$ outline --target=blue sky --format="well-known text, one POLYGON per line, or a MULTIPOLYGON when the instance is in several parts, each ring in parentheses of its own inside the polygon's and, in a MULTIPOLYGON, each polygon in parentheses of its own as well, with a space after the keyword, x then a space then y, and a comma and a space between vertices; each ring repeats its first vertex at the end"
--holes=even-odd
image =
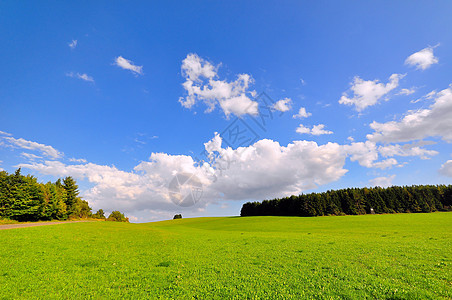
POLYGON ((351 1, 339 3, 304 1, 186 2, 165 3, 94 1, 63 2, 3 1, 0 5, 0 54, 2 61, 0 80, 0 168, 12 173, 20 165, 24 174, 30 173, 45 181, 67 176, 76 177, 84 197, 94 209, 122 210, 136 222, 166 219, 178 212, 186 216, 238 215, 243 202, 308 192, 351 187, 451 183, 452 173, 452 37, 450 33, 452 4, 448 1, 351 1), (176 188, 170 184, 176 179, 188 182, 176 188))

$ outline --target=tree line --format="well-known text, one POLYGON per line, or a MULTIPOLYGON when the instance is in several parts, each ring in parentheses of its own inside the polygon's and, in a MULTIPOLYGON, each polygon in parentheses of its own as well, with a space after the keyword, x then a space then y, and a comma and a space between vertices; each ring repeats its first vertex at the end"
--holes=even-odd
POLYGON ((99 209, 96 213, 92 214, 92 209, 87 202, 80 197, 77 183, 71 176, 67 177, 63 179, 59 179, 55 182, 39 183, 36 177, 29 175, 23 176, 20 168, 13 174, 9 174, 5 171, 0 171, 0 219, 7 219, 21 221, 56 220, 79 219, 93 218, 94 219, 104 219, 110 221, 117 221, 128 222, 128 218, 118 211, 114 211, 106 218, 103 210, 99 209))
POLYGON ((358 215, 370 213, 375 213, 379 214, 388 213, 410 213, 442 211, 446 211, 451 210, 452 200, 452 185, 416 185, 412 186, 394 186, 386 188, 377 187, 369 188, 351 188, 336 190, 330 190, 326 192, 305 194, 270 200, 265 200, 261 202, 248 202, 243 205, 241 211, 241 216, 313 216, 336 215, 358 215))

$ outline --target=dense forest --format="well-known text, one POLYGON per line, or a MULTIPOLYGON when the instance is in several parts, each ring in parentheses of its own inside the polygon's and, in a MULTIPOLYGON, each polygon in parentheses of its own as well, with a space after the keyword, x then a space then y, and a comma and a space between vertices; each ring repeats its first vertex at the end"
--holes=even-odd
POLYGON ((386 188, 377 187, 371 188, 351 188, 319 193, 302 194, 302 195, 270 200, 265 200, 261 202, 248 202, 243 205, 241 211, 241 216, 261 216, 265 215, 278 216, 313 216, 336 215, 356 215, 372 213, 382 214, 383 213, 407 213, 443 211, 451 210, 452 198, 452 185, 420 185, 416 186, 394 186, 386 188))
POLYGON ((76 181, 71 177, 67 177, 62 180, 58 179, 55 183, 49 182, 44 184, 38 182, 34 176, 21 174, 20 168, 13 174, 9 174, 5 171, 0 171, 0 219, 7 219, 21 221, 56 220, 79 219, 93 218, 94 219, 105 219, 111 221, 119 221, 128 222, 128 218, 126 218, 118 211, 113 211, 107 219, 102 208, 93 215, 92 210, 87 201, 81 199, 76 181))

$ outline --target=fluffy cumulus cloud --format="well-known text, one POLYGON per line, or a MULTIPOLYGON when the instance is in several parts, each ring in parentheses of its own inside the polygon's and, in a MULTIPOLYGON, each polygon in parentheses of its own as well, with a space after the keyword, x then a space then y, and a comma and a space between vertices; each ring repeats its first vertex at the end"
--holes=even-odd
POLYGON ((355 77, 352 83, 350 88, 353 93, 353 95, 350 99, 347 93, 343 93, 343 94, 339 101, 340 104, 349 105, 354 105, 356 110, 359 112, 363 111, 367 107, 375 105, 381 99, 391 91, 398 87, 400 79, 405 76, 401 74, 392 74, 389 79, 389 82, 385 84, 380 82, 377 80, 371 80, 365 81, 359 77, 355 77))
POLYGON ((186 97, 182 97, 178 100, 184 107, 189 108, 193 107, 198 102, 202 102, 208 107, 206 112, 212 112, 218 105, 228 118, 231 114, 241 116, 247 114, 254 115, 258 115, 258 103, 251 100, 250 96, 254 95, 255 91, 250 90, 250 86, 253 82, 252 76, 245 74, 238 74, 236 81, 218 80, 217 68, 207 61, 194 54, 188 54, 182 63, 181 69, 186 81, 182 84, 187 93, 186 97))
POLYGON ((333 132, 328 130, 324 130, 325 126, 326 125, 322 124, 315 125, 311 128, 307 127, 302 124, 300 124, 298 128, 296 130, 297 133, 304 134, 309 134, 317 136, 322 135, 326 135, 333 134, 333 132))
POLYGON ((306 111, 306 108, 302 107, 299 110, 298 114, 293 115, 293 118, 306 118, 312 115, 312 114, 306 111))
POLYGON ((3 136, 5 137, 0 137, 0 140, 4 140, 4 145, 15 148, 18 148, 30 150, 41 152, 42 154, 51 158, 56 159, 60 158, 64 155, 51 146, 42 144, 35 142, 26 140, 22 138, 17 139, 13 137, 9 136, 3 136))
POLYGON ((94 185, 82 195, 96 208, 106 207, 128 212, 147 210, 174 210, 177 206, 172 203, 168 188, 169 182, 178 174, 194 174, 203 187, 204 200, 237 200, 260 199, 294 194, 340 179, 347 171, 344 167, 346 156, 340 145, 333 143, 322 145, 308 141, 296 141, 285 146, 271 140, 261 140, 252 145, 235 149, 222 147, 221 137, 217 135, 205 145, 210 161, 197 165, 191 156, 160 153, 153 153, 148 161, 141 162, 130 172, 122 171, 113 166, 105 166, 89 163, 70 165, 57 161, 33 162, 21 164, 21 167, 35 170, 43 174, 58 176, 70 176, 87 180, 94 185))
POLYGON ((434 56, 433 49, 436 47, 427 47, 411 55, 406 59, 405 64, 408 65, 416 67, 418 69, 424 70, 428 68, 432 65, 438 63, 438 58, 434 56))
POLYGON ((452 160, 448 160, 442 165, 439 171, 440 173, 441 174, 445 176, 452 177, 452 160))
POLYGON ((435 94, 434 103, 430 105, 428 109, 419 109, 414 111, 410 111, 399 121, 392 121, 384 123, 373 122, 369 125, 375 132, 366 136, 368 139, 375 142, 396 143, 423 139, 427 137, 439 137, 447 142, 452 142, 452 86, 435 94))
POLYGON ((390 175, 392 176, 388 176, 378 177, 373 179, 369 181, 370 185, 372 186, 387 187, 392 186, 392 181, 394 180, 395 176, 396 175, 390 175))
POLYGON ((351 161, 356 161, 362 166, 369 168, 375 168, 386 169, 398 164, 397 160, 392 158, 376 162, 379 158, 378 148, 377 148, 376 144, 368 141, 364 142, 351 143, 350 145, 345 145, 343 146, 345 153, 349 156, 351 161))
POLYGON ((282 112, 285 112, 290 110, 291 109, 291 105, 292 101, 290 98, 286 98, 278 101, 274 104, 272 108, 275 110, 282 112))
POLYGON ((143 66, 139 66, 134 64, 132 61, 125 58, 121 56, 119 56, 115 58, 115 65, 122 68, 123 69, 129 70, 135 74, 142 75, 143 75, 143 66))
POLYGON ((211 187, 216 193, 224 193, 224 198, 241 200, 246 199, 259 199, 286 195, 297 194, 304 190, 313 188, 339 179, 348 171, 343 168, 346 156, 339 144, 331 143, 320 145, 311 141, 295 141, 283 147, 277 142, 267 139, 259 141, 252 145, 235 149, 229 148, 220 148, 219 159, 228 162, 229 167, 223 170, 222 173, 211 187))
POLYGON ((356 142, 358 143, 353 143, 349 145, 345 145, 344 148, 347 154, 350 155, 350 161, 358 161, 361 166, 364 166, 369 168, 373 166, 373 162, 378 159, 378 153, 375 144, 370 142, 356 142))

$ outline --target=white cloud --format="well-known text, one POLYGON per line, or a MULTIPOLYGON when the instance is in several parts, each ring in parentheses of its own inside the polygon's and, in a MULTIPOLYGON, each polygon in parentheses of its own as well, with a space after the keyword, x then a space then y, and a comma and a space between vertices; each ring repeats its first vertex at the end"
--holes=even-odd
POLYGON ((367 107, 377 104, 380 99, 394 89, 398 87, 400 78, 401 79, 406 75, 398 74, 392 74, 389 79, 389 81, 386 85, 378 81, 380 80, 366 81, 357 76, 351 84, 351 89, 353 93, 353 97, 349 99, 347 93, 344 92, 339 102, 340 104, 349 105, 354 105, 356 110, 359 112, 363 110, 367 107))
POLYGON ((265 139, 259 141, 252 145, 234 150, 230 148, 220 150, 219 156, 221 160, 230 162, 229 168, 223 171, 211 188, 218 193, 224 193, 224 198, 240 200, 247 199, 261 199, 296 194, 339 179, 348 171, 343 168, 345 161, 345 154, 342 150, 340 145, 333 143, 322 145, 309 141, 294 141, 285 147, 274 141, 265 139))
POLYGON ((186 58, 184 59, 181 67, 182 73, 185 78, 194 82, 203 81, 199 77, 203 78, 212 79, 217 76, 217 69, 212 64, 201 58, 196 54, 188 54, 186 58))
POLYGON ((319 136, 317 135, 333 134, 333 132, 332 131, 324 130, 325 125, 323 124, 314 125, 312 129, 309 128, 304 126, 303 124, 300 124, 298 128, 296 130, 297 133, 304 134, 309 134, 319 136))
POLYGON ((222 143, 222 139, 218 133, 216 131, 215 134, 214 138, 206 143, 204 143, 204 147, 207 152, 210 153, 216 152, 220 152, 222 148, 221 149, 222 143))
POLYGON ((394 180, 395 176, 396 175, 390 175, 392 176, 382 177, 378 177, 371 180, 369 182, 371 186, 387 187, 392 186, 392 181, 394 180))
POLYGON ((427 137, 439 137, 448 142, 452 142, 452 86, 435 94, 436 98, 431 106, 427 109, 421 109, 414 111, 408 111, 401 121, 392 121, 385 123, 372 122, 370 126, 375 132, 366 136, 368 139, 375 142, 406 142, 416 140, 420 140, 427 137))
POLYGON ((241 116, 245 114, 256 115, 258 114, 258 103, 251 100, 244 94, 239 94, 241 95, 227 99, 225 99, 220 101, 220 105, 226 116, 229 117, 230 114, 233 114, 237 116, 241 116))
POLYGON ((42 157, 34 154, 28 153, 23 153, 25 152, 21 153, 21 157, 22 156, 27 159, 31 160, 42 159, 42 157))
POLYGON ((87 163, 87 160, 85 159, 79 159, 73 158, 69 158, 69 159, 70 162, 74 162, 87 163))
POLYGON ((442 165, 439 171, 439 173, 445 176, 452 177, 452 160, 448 160, 442 165))
POLYGON ((402 89, 401 89, 399 93, 396 94, 398 95, 410 95, 416 92, 416 89, 413 88, 409 89, 404 88, 402 89))
POLYGON ((72 40, 69 44, 68 42, 68 46, 72 49, 75 49, 77 45, 78 41, 77 40, 72 40))
POLYGON ((384 169, 389 168, 398 164, 397 160, 392 157, 396 156, 406 157, 409 156, 418 156, 422 159, 427 159, 439 153, 437 151, 424 149, 415 144, 398 145, 400 144, 392 145, 378 146, 373 142, 367 141, 365 142, 360 142, 352 143, 349 145, 344 145, 344 150, 350 157, 350 161, 357 161, 362 166, 369 168, 377 168, 384 169), (382 161, 378 161, 380 153, 383 158, 391 157, 382 161))
POLYGON ((393 158, 390 158, 385 160, 373 163, 373 168, 386 169, 391 168, 393 166, 398 164, 397 160, 393 158))
POLYGON ((94 81, 93 77, 89 76, 85 73, 81 74, 77 74, 77 77, 83 80, 90 82, 94 82, 94 81))
POLYGON ((353 143, 349 145, 344 145, 343 147, 345 151, 350 157, 350 161, 357 161, 360 165, 371 169, 374 165, 374 161, 378 160, 378 152, 375 143, 367 141, 365 142, 361 142, 353 143))
POLYGON ((66 73, 66 76, 74 78, 76 78, 89 82, 94 82, 94 81, 93 77, 90 76, 85 73, 81 74, 80 73, 68 72, 70 73, 66 73))
POLYGON ((428 100, 432 99, 437 95, 437 91, 435 90, 432 91, 428 93, 429 94, 424 95, 420 98, 419 99, 410 101, 412 104, 413 102, 413 104, 424 100, 428 100))
POLYGON ((12 137, 0 137, 0 138, 9 143, 10 146, 25 149, 39 151, 43 154, 47 156, 55 159, 63 157, 63 153, 59 152, 54 148, 51 146, 46 145, 31 141, 26 140, 22 138, 16 139, 12 137))
POLYGON ((300 124, 298 128, 296 130, 297 133, 302 134, 309 134, 311 133, 311 129, 307 127, 306 127, 302 124, 300 124))
POLYGON ((218 104, 228 118, 232 114, 239 116, 247 114, 254 115, 258 115, 258 103, 251 100, 249 96, 255 95, 255 91, 249 90, 249 85, 253 83, 252 77, 247 74, 239 74, 236 80, 231 82, 224 80, 218 80, 217 68, 207 61, 194 54, 188 54, 182 63, 181 69, 186 81, 182 84, 188 95, 179 99, 180 104, 186 108, 190 108, 198 102, 201 101, 208 107, 206 112, 212 112, 218 104))
POLYGON ((320 135, 329 134, 333 134, 333 132, 332 131, 324 130, 325 125, 324 124, 320 124, 318 125, 314 125, 311 131, 311 134, 314 135, 320 135))
POLYGON ((438 154, 438 152, 433 150, 429 150, 422 148, 418 146, 415 146, 408 144, 403 145, 397 144, 393 145, 379 146, 378 150, 380 154, 384 157, 401 156, 405 157, 406 156, 418 156, 422 159, 429 159, 430 157, 438 154))
POLYGON ((301 107, 299 110, 298 114, 294 115, 293 114, 293 118, 306 118, 312 115, 311 113, 308 113, 304 107, 301 107))
POLYGON ((2 131, 0 131, 0 135, 12 136, 12 134, 2 131))
POLYGON ((291 104, 292 100, 289 98, 284 98, 286 99, 282 99, 276 102, 272 107, 274 109, 281 112, 285 112, 291 109, 291 104))
POLYGON ((123 56, 119 56, 115 58, 115 64, 120 67, 124 69, 132 71, 135 74, 143 75, 143 66, 133 65, 135 64, 131 61, 122 57, 123 56))
POLYGON ((428 47, 421 50, 411 55, 406 59, 405 63, 406 65, 415 66, 417 70, 418 69, 424 70, 428 68, 433 64, 439 63, 438 62, 438 58, 434 56, 433 50, 436 46, 434 47, 428 47))

